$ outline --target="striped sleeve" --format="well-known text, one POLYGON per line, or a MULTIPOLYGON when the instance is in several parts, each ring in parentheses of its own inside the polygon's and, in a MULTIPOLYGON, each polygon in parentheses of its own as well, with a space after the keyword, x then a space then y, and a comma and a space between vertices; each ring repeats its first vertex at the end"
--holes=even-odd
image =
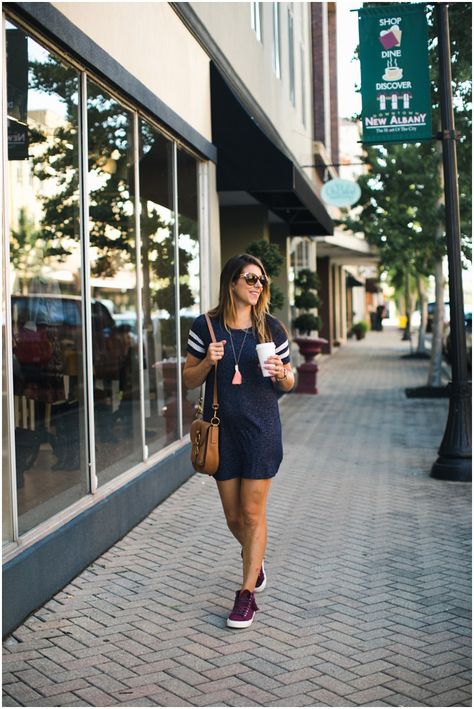
POLYGON ((193 323, 189 332, 187 346, 187 352, 199 359, 203 359, 206 355, 210 340, 210 336, 204 316, 200 315, 193 323))
POLYGON ((290 354, 288 336, 286 332, 279 322, 278 320, 274 319, 271 325, 273 335, 273 339, 275 343, 276 347, 276 353, 281 359, 284 364, 288 364, 290 361, 290 354))

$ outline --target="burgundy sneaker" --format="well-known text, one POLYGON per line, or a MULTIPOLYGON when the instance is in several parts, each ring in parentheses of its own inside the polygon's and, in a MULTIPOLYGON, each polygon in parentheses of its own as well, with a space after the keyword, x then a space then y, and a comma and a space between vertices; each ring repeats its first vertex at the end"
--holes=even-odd
POLYGON ((227 619, 227 626, 233 628, 245 628, 250 626, 254 619, 255 613, 258 609, 255 600, 254 593, 247 590, 237 591, 234 606, 232 611, 227 619))
POLYGON ((264 562, 262 559, 262 564, 257 580, 255 588, 255 592, 257 593, 263 591, 265 588, 267 583, 267 579, 264 566, 264 562))

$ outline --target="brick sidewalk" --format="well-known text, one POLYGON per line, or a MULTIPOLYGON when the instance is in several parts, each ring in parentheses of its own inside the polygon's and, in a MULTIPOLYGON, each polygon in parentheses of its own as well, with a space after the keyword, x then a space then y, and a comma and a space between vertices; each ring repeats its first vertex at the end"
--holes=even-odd
POLYGON ((406 399, 403 388, 425 384, 428 362, 399 359, 409 349, 396 332, 371 333, 361 342, 352 341, 321 364, 319 396, 288 395, 280 402, 285 432, 285 460, 271 490, 269 505, 268 587, 256 600, 261 608, 252 627, 238 632, 225 628, 225 618, 239 584, 240 549, 224 525, 214 481, 197 475, 154 510, 152 514, 31 617, 4 644, 4 706, 470 706, 470 485, 433 480, 428 474, 443 433, 447 414, 447 400, 406 399))

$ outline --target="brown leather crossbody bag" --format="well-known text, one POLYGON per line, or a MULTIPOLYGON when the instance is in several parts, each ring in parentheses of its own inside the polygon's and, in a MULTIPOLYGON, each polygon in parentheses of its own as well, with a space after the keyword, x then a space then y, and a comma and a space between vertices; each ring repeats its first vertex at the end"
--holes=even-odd
MULTIPOLYGON (((201 385, 200 401, 196 409, 196 415, 194 420, 191 425, 190 437, 191 439, 191 461, 194 468, 197 472, 213 475, 216 473, 219 466, 219 430, 220 420, 217 415, 219 406, 217 392, 217 362, 214 371, 213 404, 212 403, 213 414, 210 422, 203 421, 203 389, 201 385)), ((205 315, 212 341, 216 342, 214 331, 207 312, 205 315)))

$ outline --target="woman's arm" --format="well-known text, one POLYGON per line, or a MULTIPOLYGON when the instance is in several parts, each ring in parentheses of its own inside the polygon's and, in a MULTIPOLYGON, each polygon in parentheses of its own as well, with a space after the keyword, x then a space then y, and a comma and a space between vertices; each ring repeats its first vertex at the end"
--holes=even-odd
POLYGON ((188 353, 183 370, 183 382, 187 389, 193 389, 198 387, 204 382, 213 366, 223 357, 226 341, 224 340, 214 343, 210 343, 205 357, 200 359, 188 353))
POLYGON ((284 364, 279 355, 269 356, 265 362, 265 368, 270 372, 272 380, 275 383, 284 391, 289 391, 294 387, 295 381, 290 362, 284 364))
POLYGON ((284 365, 284 377, 275 380, 278 385, 282 390, 286 392, 290 391, 294 388, 295 384, 295 380, 293 372, 290 363, 284 365))
POLYGON ((209 372, 213 365, 208 361, 207 357, 201 360, 188 353, 183 370, 183 383, 187 389, 193 389, 200 386, 205 380, 209 372))

